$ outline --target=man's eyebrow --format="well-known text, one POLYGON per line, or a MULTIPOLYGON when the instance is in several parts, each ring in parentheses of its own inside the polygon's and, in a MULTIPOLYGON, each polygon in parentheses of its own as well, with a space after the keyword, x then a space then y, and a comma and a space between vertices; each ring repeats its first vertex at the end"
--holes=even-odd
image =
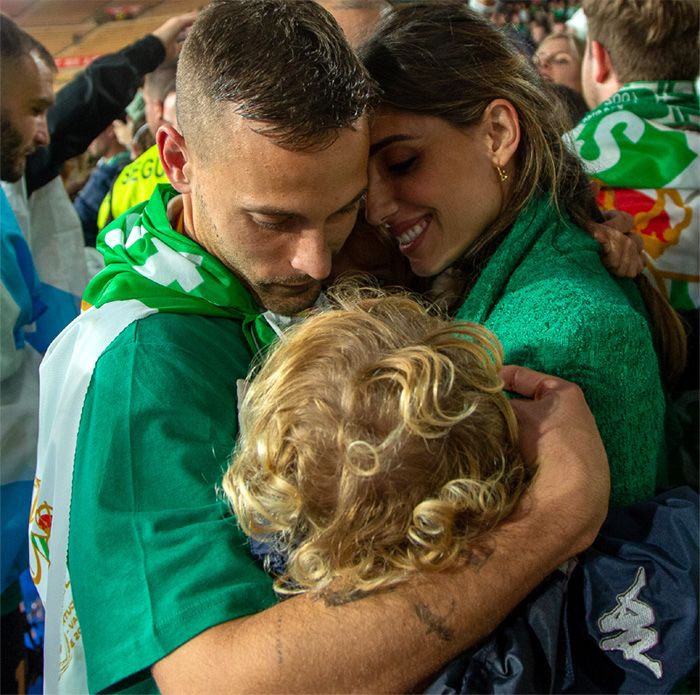
MULTIPOLYGON (((246 213, 252 213, 271 216, 272 217, 300 217, 297 212, 286 210, 272 206, 257 206, 253 207, 245 208, 246 213)), ((353 199, 339 208, 334 212, 331 215, 337 214, 345 211, 355 205, 367 192, 367 187, 364 187, 353 199)))
POLYGON ((39 97, 32 100, 32 106, 38 108, 42 108, 47 109, 52 106, 55 100, 54 98, 39 97))
POLYGON ((396 134, 387 137, 377 142, 370 146, 369 156, 371 157, 387 146, 396 142, 401 142, 416 139, 416 136, 405 134, 396 134))

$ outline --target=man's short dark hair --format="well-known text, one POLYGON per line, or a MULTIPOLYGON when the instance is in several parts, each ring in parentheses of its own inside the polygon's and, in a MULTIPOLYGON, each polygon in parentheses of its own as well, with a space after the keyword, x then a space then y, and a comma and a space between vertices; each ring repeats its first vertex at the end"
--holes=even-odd
POLYGON ((309 149, 327 146, 336 138, 338 129, 350 126, 366 112, 374 97, 373 84, 330 13, 311 0, 217 0, 200 13, 184 45, 179 61, 177 84, 177 107, 178 123, 186 138, 210 138, 216 142, 216 128, 212 117, 221 112, 222 105, 233 104, 238 115, 261 124, 255 129, 279 145, 291 149, 309 149))
POLYGON ((56 71, 56 65, 53 57, 47 49, 37 40, 18 26, 11 18, 4 14, 0 13, 0 57, 3 61, 10 60, 15 60, 21 57, 35 52, 38 58, 44 62, 51 70, 56 71))

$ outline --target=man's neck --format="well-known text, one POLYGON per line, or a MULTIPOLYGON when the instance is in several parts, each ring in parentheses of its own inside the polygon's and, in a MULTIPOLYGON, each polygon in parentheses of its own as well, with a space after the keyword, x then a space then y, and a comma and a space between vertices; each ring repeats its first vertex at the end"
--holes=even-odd
MULTIPOLYGON (((188 196, 185 196, 181 194, 172 198, 168 203, 166 213, 171 228, 187 236, 190 236, 187 232, 188 227, 184 204, 184 198, 188 196)), ((191 207, 190 209, 190 219, 191 217, 191 207)))
POLYGON ((616 76, 612 76, 602 84, 598 84, 597 94, 596 92, 597 100, 597 106, 611 98, 616 93, 624 86, 623 83, 618 80, 616 76))

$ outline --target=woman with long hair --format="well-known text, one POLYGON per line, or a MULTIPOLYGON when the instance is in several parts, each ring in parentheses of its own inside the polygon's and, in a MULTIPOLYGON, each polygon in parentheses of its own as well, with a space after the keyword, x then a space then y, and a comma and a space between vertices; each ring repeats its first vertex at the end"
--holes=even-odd
POLYGON ((521 364, 577 382, 583 389, 601 432, 611 464, 612 504, 621 505, 652 496, 657 474, 665 459, 665 396, 661 371, 668 380, 684 361, 684 334, 673 312, 646 285, 612 277, 602 265, 597 244, 581 228, 598 215, 588 180, 577 157, 562 144, 557 113, 545 95, 536 72, 496 27, 467 9, 462 2, 402 5, 389 13, 360 51, 366 66, 380 87, 381 101, 372 120, 366 219, 393 237, 416 275, 433 278, 447 270, 457 285, 454 318, 485 324, 503 343, 506 361, 521 364))

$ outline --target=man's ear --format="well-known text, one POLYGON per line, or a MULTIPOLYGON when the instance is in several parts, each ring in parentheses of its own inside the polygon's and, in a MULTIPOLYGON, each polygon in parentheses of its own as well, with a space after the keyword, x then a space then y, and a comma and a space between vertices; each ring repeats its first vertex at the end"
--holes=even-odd
POLYGON ((489 149, 494 165, 504 168, 509 164, 516 152, 520 141, 520 129, 518 113, 512 103, 504 99, 495 99, 485 109, 482 120, 486 135, 489 149))
POLYGON ((189 171, 191 166, 188 157, 187 145, 183 136, 173 125, 164 124, 159 127, 156 136, 156 140, 161 161, 165 174, 174 188, 181 193, 190 193, 189 171))
POLYGON ((604 84, 610 80, 613 75, 614 71, 610 55, 606 48, 600 42, 591 39, 587 48, 590 52, 591 66, 591 74, 594 81, 599 84, 604 84))

